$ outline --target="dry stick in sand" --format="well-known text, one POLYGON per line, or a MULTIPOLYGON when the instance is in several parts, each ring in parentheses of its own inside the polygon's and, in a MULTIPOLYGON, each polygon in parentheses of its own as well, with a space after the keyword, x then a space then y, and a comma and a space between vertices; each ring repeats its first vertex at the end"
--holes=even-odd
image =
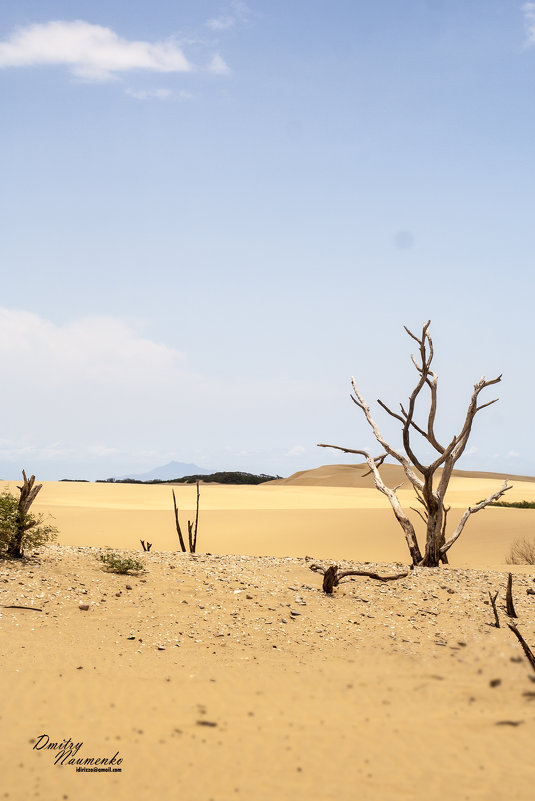
POLYGON ((140 540, 140 542, 143 548, 143 551, 148 552, 150 552, 151 546, 152 548, 152 544, 147 541, 146 545, 144 540, 140 540))
POLYGON ((523 649, 525 654, 533 669, 535 670, 535 656, 518 630, 516 624, 513 622, 509 622, 508 625, 510 629, 515 635, 518 639, 523 649))
POLYGON ((8 605, 0 604, 0 607, 4 608, 13 609, 21 609, 40 612, 43 610, 40 608, 32 607, 16 605, 8 605))
POLYGON ((507 615, 512 618, 517 618, 518 616, 515 610, 513 601, 512 592, 512 573, 509 573, 508 578, 507 588, 506 595, 506 607, 507 615))
POLYGON ((182 552, 186 552, 186 548, 183 537, 180 525, 179 520, 178 510, 176 502, 175 494, 173 488, 172 492, 174 507, 175 518, 176 528, 178 535, 181 547, 182 552))
POLYGON ((489 590, 489 595, 491 606, 492 606, 495 618, 495 626, 496 628, 500 628, 500 623, 498 614, 496 606, 496 601, 498 596, 498 592, 497 590, 493 597, 490 592, 489 590))
POLYGON ((195 525, 190 521, 188 521, 188 533, 190 553, 196 553, 197 533, 198 528, 199 506, 199 499, 200 495, 199 482, 198 480, 196 483, 197 490, 196 505, 196 512, 195 525))
MULTIPOLYGON (((192 521, 188 521, 188 541, 190 553, 195 553, 196 549, 198 528, 199 510, 199 502, 200 494, 199 481, 197 481, 196 512, 195 522, 193 525, 192 521)), ((174 490, 172 490, 176 528, 178 535, 182 551, 186 553, 186 548, 179 521, 179 515, 174 490)))
POLYGON ((382 581, 396 580, 408 576, 408 571, 399 574, 383 575, 370 571, 362 570, 340 570, 337 565, 332 565, 327 568, 321 565, 315 564, 308 567, 315 572, 319 572, 324 575, 323 586, 323 591, 327 594, 332 594, 334 587, 338 586, 340 580, 348 576, 363 576, 382 581))

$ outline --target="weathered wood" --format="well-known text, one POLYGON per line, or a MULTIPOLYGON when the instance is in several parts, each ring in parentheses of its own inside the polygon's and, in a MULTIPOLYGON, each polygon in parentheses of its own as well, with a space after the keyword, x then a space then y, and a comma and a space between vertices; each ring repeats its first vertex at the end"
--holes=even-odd
MULTIPOLYGON (((194 523, 188 520, 187 524, 188 534, 188 542, 189 552, 192 554, 196 554, 198 528, 200 495, 199 480, 196 483, 197 488, 196 501, 196 514, 194 523)), ((172 490, 176 528, 182 551, 185 552, 187 551, 179 521, 179 514, 174 490, 172 490)))
POLYGON ((183 537, 180 525, 178 508, 176 503, 176 499, 174 490, 173 488, 172 493, 174 507, 175 523, 178 536, 181 547, 182 552, 186 552, 186 548, 183 537))
POLYGON ((497 590, 493 597, 489 590, 489 596, 491 605, 494 613, 495 621, 495 627, 500 629, 500 624, 499 617, 496 606, 496 601, 498 596, 498 592, 497 590))
POLYGON ((152 546, 152 544, 147 541, 146 545, 144 540, 140 540, 142 546, 144 551, 149 552, 152 546))
POLYGON ((338 581, 347 576, 362 576, 381 581, 391 581, 403 578, 409 575, 409 571, 401 572, 403 573, 382 575, 371 571, 359 570, 346 570, 344 571, 340 571, 338 575, 338 581))
POLYGON ((43 611, 41 608, 32 607, 16 605, 8 605, 0 604, 0 607, 4 608, 13 609, 20 609, 34 611, 40 612, 43 611))
POLYGON ((23 485, 18 487, 20 494, 15 525, 15 535, 9 544, 7 551, 8 556, 15 558, 22 558, 24 554, 23 544, 25 532, 37 524, 37 520, 32 521, 28 520, 28 513, 32 504, 43 485, 41 484, 35 484, 35 476, 33 475, 28 479, 23 469, 23 485))
POLYGON ((512 573, 509 573, 508 578, 506 594, 506 607, 507 615, 512 618, 517 618, 518 616, 515 610, 513 601, 512 590, 512 573))
POLYGON ((423 325, 421 335, 416 335, 405 327, 409 336, 419 344, 419 359, 410 356, 419 376, 406 408, 400 404, 400 413, 393 411, 382 401, 378 401, 381 408, 401 423, 402 429, 403 450, 396 450, 385 440, 357 387, 353 377, 351 381, 354 393, 351 398, 363 413, 376 439, 384 450, 382 455, 374 458, 367 451, 320 443, 320 447, 330 447, 344 452, 363 455, 374 477, 376 488, 388 497, 396 518, 403 529, 413 564, 438 567, 440 563, 447 563, 447 552, 459 537, 469 516, 482 509, 501 496, 510 488, 506 482, 502 488, 484 501, 467 510, 452 535, 446 541, 446 522, 447 508, 444 504, 445 495, 456 463, 464 452, 471 432, 474 419, 478 412, 494 403, 497 399, 478 405, 479 394, 486 388, 501 381, 501 376, 487 381, 484 376, 475 384, 461 431, 446 445, 442 445, 438 440, 434 430, 437 407, 438 378, 431 368, 434 352, 428 322, 423 325), (425 510, 423 516, 419 511, 426 528, 426 540, 425 551, 422 557, 414 527, 403 510, 395 491, 385 486, 379 473, 379 469, 387 455, 396 460, 402 467, 425 510), (425 465, 419 459, 413 447, 411 436, 413 432, 417 433, 437 451, 437 457, 431 464, 425 465), (430 396, 426 426, 421 427, 414 420, 415 412, 423 390, 429 390, 430 396), (442 468, 442 476, 435 487, 434 477, 438 468, 442 468))
POLYGON ((327 568, 324 574, 323 585, 323 591, 327 594, 332 594, 334 587, 338 585, 338 565, 332 565, 327 568))
POLYGON ((501 489, 497 491, 483 501, 472 507, 470 507, 464 512, 458 525, 452 535, 444 545, 440 549, 440 554, 445 554, 453 545, 460 535, 470 515, 475 513, 483 509, 496 500, 497 500, 507 491, 512 488, 513 485, 509 485, 506 479, 501 489))
POLYGON ((189 552, 191 553, 195 553, 193 535, 193 522, 188 520, 187 524, 188 528, 188 538, 189 552))
POLYGON ((196 485, 196 514, 192 542, 193 540, 193 547, 191 552, 194 553, 196 552, 197 541, 198 527, 199 513, 200 491, 200 487, 199 480, 197 480, 196 485))
POLYGON ((324 577, 323 582, 323 591, 327 594, 332 594, 334 589, 342 579, 351 576, 361 576, 383 581, 388 581, 400 579, 409 575, 408 570, 402 573, 382 575, 372 571, 347 569, 341 571, 337 565, 331 565, 327 567, 318 564, 314 564, 309 566, 312 571, 321 573, 324 577))
POLYGON ((521 634, 518 630, 516 624, 513 622, 507 622, 510 629, 518 639, 531 666, 535 671, 535 656, 529 647, 521 634))

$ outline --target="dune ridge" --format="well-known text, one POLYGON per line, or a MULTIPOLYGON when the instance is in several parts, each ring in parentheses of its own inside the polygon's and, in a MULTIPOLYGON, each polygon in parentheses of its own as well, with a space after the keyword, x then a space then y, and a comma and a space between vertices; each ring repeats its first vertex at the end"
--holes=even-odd
MULTIPOLYGON (((324 465, 317 468, 299 471, 286 478, 273 480, 268 484, 283 486, 329 486, 369 488, 374 486, 373 476, 369 474, 369 469, 366 463, 346 464, 324 465)), ((453 472, 453 478, 468 478, 478 480, 489 480, 525 482, 535 482, 535 477, 496 472, 471 471, 455 470, 453 472)), ((387 485, 397 485, 406 478, 401 465, 384 462, 380 469, 381 474, 387 485)), ((443 472, 440 467, 436 472, 437 480, 443 472)))

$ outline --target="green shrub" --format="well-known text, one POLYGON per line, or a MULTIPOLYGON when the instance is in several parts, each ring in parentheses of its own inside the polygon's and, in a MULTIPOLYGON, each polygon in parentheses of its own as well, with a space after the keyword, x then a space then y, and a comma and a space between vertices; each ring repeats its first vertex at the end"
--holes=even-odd
POLYGON ((508 564, 523 565, 521 564, 535 565, 535 540, 529 540, 525 538, 515 540, 512 545, 509 554, 506 558, 506 563, 508 564))
POLYGON ((521 501, 511 502, 499 501, 493 502, 488 506, 505 507, 509 508, 530 509, 535 509, 535 501, 529 501, 523 500, 521 501))
POLYGON ((108 553, 104 554, 100 554, 99 559, 109 571, 121 574, 126 574, 130 572, 138 572, 143 570, 143 563, 137 559, 130 557, 126 557, 116 553, 108 553))
MULTIPOLYGON (((18 499, 7 490, 0 494, 0 555, 6 555, 17 536, 17 526, 19 511, 18 499)), ((24 516, 24 532, 21 543, 22 549, 38 547, 56 539, 58 532, 57 528, 45 522, 45 516, 41 514, 34 514, 27 512, 24 516)))

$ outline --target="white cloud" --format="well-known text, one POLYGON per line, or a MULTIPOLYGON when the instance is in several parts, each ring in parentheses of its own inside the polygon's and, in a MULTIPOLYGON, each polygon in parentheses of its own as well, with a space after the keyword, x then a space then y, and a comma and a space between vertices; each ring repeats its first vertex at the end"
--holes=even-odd
POLYGON ((250 16, 251 12, 247 5, 239 0, 235 0, 230 3, 229 12, 208 20, 205 24, 209 28, 214 31, 224 31, 232 28, 239 23, 245 22, 250 16))
POLYGON ((151 90, 136 90, 128 87, 125 91, 126 95, 135 99, 140 100, 178 101, 183 101, 192 100, 195 96, 191 93, 183 90, 177 91, 162 88, 151 90))
POLYGON ((0 460, 15 465, 17 475, 20 464, 31 469, 32 460, 57 464, 56 471, 68 475, 82 464, 98 465, 97 473, 122 475, 138 463, 144 470, 173 459, 198 462, 199 456, 209 466, 225 469, 229 459, 224 449, 232 446, 234 469, 246 469, 255 463, 266 472, 266 436, 282 459, 292 441, 315 443, 307 426, 317 424, 319 409, 328 408, 339 391, 319 382, 267 376, 259 379, 233 377, 216 379, 194 371, 180 351, 144 337, 132 321, 108 317, 86 317, 61 325, 32 313, 0 307, 0 362, 2 366, 2 391, 0 395, 0 460), (317 407, 308 409, 310 397, 316 398, 317 407))
POLYGON ((526 2, 522 7, 524 14, 524 21, 526 33, 526 46, 530 47, 535 45, 535 3, 531 2, 526 2))
POLYGON ((515 459, 519 457, 520 457, 521 453, 515 450, 509 450, 506 454, 506 458, 509 459, 515 459))
POLYGON ((46 65, 65 65, 75 76, 88 80, 109 80, 118 74, 133 70, 144 70, 169 73, 191 71, 192 67, 177 43, 171 40, 155 42, 123 39, 109 28, 78 20, 74 21, 55 21, 18 28, 10 37, 0 43, 0 67, 16 67, 46 65))
POLYGON ((219 31, 223 30, 227 30, 234 27, 236 21, 234 17, 230 16, 221 16, 219 17, 210 19, 205 23, 210 29, 219 31))
POLYGON ((304 454, 307 450, 304 446, 298 445, 292 448, 288 451, 288 455, 291 456, 300 456, 304 454))
POLYGON ((212 58, 208 66, 208 71, 217 74, 228 74, 230 71, 230 69, 224 60, 219 54, 215 54, 212 58))
POLYGON ((152 99, 162 100, 162 101, 171 99, 173 96, 173 92, 168 89, 142 90, 134 90, 127 87, 125 94, 135 99, 143 100, 152 99))

